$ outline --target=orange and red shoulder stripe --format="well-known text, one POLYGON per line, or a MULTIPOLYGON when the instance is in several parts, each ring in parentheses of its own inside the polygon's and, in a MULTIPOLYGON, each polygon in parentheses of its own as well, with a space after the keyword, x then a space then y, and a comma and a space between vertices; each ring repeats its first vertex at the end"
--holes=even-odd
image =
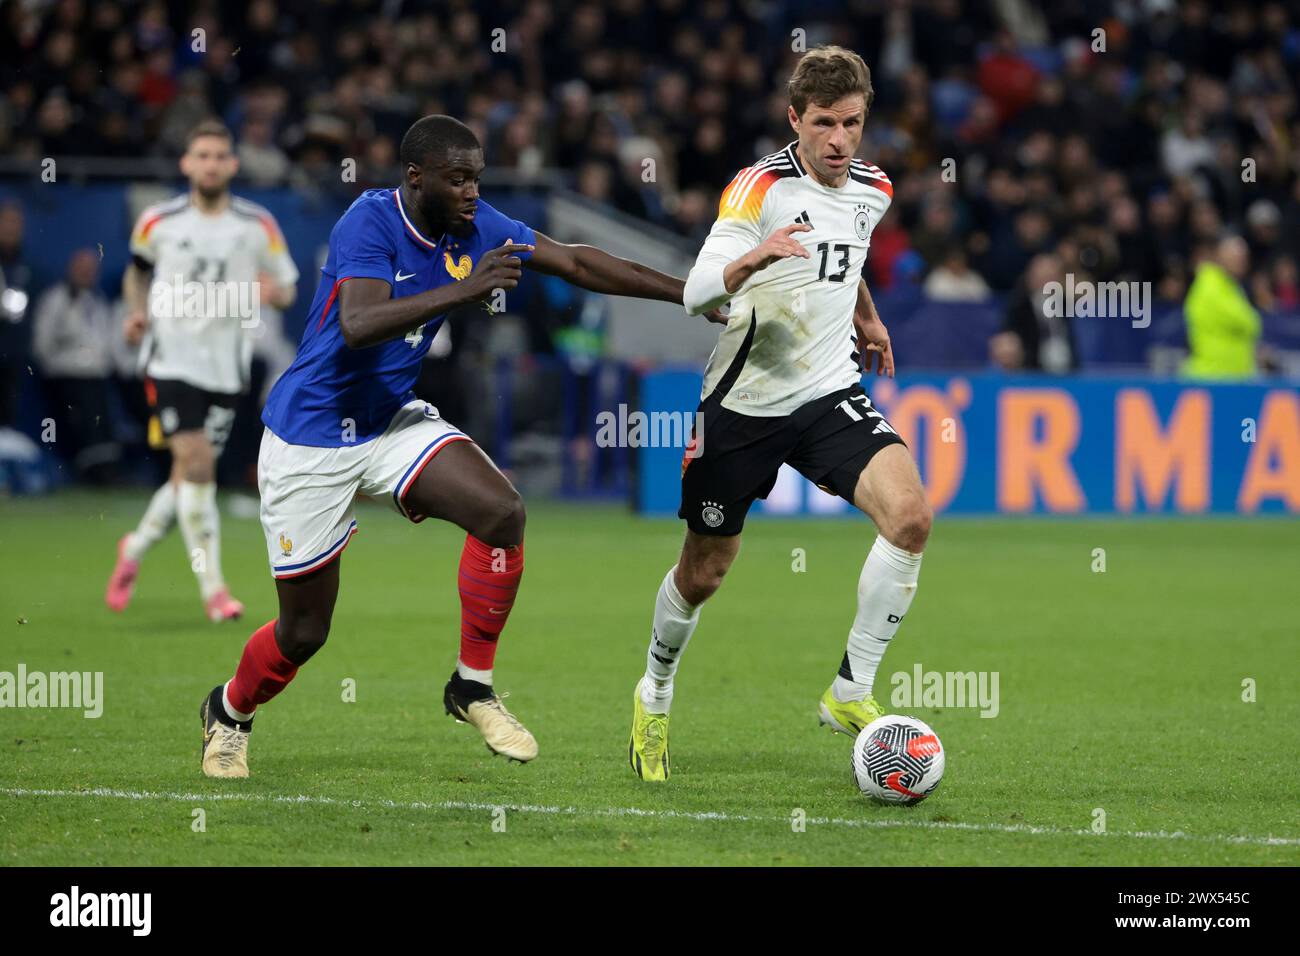
POLYGON ((165 217, 160 213, 155 213, 151 214, 147 214, 142 219, 137 227, 136 233, 136 237, 141 240, 147 239, 150 232, 155 225, 165 217))
POLYGON ((272 252, 277 252, 285 248, 285 242, 276 222, 269 214, 258 214, 258 219, 268 236, 269 245, 272 252))
POLYGON ((766 193, 780 177, 775 169, 765 169, 756 172, 754 167, 748 167, 739 173, 723 193, 719 208, 719 218, 743 218, 753 222, 758 220, 766 193))

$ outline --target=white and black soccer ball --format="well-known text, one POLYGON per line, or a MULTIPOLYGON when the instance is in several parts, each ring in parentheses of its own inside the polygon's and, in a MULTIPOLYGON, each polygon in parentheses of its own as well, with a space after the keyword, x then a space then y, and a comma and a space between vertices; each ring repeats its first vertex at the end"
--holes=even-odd
POLYGON ((865 795, 883 802, 897 804, 915 804, 929 796, 939 785, 945 769, 945 752, 937 735, 927 724, 915 718, 899 715, 885 715, 871 722, 857 735, 852 752, 852 765, 854 780, 865 795))

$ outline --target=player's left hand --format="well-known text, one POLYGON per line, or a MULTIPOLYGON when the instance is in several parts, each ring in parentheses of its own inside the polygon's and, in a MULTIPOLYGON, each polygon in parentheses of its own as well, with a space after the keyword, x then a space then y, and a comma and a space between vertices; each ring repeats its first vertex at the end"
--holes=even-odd
POLYGON ((729 320, 729 316, 723 312, 721 308, 716 308, 704 313, 704 317, 711 323, 727 325, 729 320))
POLYGON ((889 336, 886 328, 879 318, 869 319, 855 311, 854 323, 858 338, 859 354, 863 372, 870 373, 874 362, 877 375, 885 375, 892 378, 895 373, 894 359, 889 336))

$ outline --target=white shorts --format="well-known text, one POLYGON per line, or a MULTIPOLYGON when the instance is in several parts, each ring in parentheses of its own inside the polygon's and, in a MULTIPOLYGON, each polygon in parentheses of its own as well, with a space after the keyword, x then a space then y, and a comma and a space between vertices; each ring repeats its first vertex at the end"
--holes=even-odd
POLYGON ((273 577, 292 578, 319 569, 340 554, 358 528, 352 504, 357 493, 386 500, 398 513, 417 523, 425 516, 408 512, 403 499, 426 465, 443 448, 454 442, 472 440, 440 417, 435 407, 417 399, 400 408, 384 434, 362 444, 328 448, 290 445, 265 428, 260 448, 258 470, 261 518, 273 577))

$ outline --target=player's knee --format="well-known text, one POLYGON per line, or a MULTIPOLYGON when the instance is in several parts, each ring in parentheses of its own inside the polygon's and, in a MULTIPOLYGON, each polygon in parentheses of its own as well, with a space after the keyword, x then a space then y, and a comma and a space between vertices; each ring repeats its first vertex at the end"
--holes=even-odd
POLYGON ((523 539, 526 520, 525 506, 520 495, 513 488, 495 503, 477 529, 472 532, 476 538, 493 547, 510 547, 519 544, 523 539))
POLYGON ((701 604, 715 594, 720 587, 729 568, 730 561, 720 555, 713 555, 679 568, 676 583, 683 598, 693 606, 701 604))
POLYGON ((932 508, 924 497, 917 496, 910 498, 900 506, 894 517, 891 543, 904 550, 916 553, 922 552, 926 544, 932 526, 933 516, 932 508))
POLYGON ((181 469, 183 481, 199 484, 207 484, 213 482, 215 478, 213 463, 209 462, 198 461, 190 463, 181 469))
POLYGON ((200 446, 190 446, 176 458, 175 469, 179 474, 180 479, 184 481, 203 484, 213 482, 215 475, 215 457, 211 449, 200 446))
POLYGON ((329 631, 329 621, 313 617, 286 618, 281 616, 276 631, 277 642, 284 656, 297 665, 301 665, 311 658, 326 642, 329 631))

